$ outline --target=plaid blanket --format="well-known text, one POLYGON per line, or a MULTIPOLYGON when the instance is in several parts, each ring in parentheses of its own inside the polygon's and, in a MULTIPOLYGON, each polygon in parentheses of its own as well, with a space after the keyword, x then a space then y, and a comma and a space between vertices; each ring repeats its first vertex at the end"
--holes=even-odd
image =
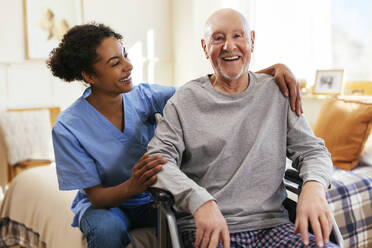
POLYGON ((13 221, 8 218, 4 218, 0 220, 0 247, 12 247, 15 245, 21 245, 22 247, 39 248, 46 248, 46 244, 39 239, 39 234, 34 232, 28 228, 24 225, 15 221, 13 221))
POLYGON ((351 171, 347 171, 335 168, 333 174, 332 187, 327 193, 327 198, 334 216, 344 240, 345 247, 372 247, 372 165, 360 165, 351 171))

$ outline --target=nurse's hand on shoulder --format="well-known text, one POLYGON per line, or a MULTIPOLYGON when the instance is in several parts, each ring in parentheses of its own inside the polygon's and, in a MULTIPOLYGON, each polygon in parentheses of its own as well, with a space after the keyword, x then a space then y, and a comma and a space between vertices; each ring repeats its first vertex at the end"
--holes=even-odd
POLYGON ((146 191, 148 187, 155 183, 157 178, 156 175, 158 173, 162 170, 162 165, 168 161, 166 159, 158 155, 149 157, 146 152, 135 165, 132 169, 132 175, 128 181, 130 189, 133 190, 133 194, 138 194, 146 191))
POLYGON ((275 80, 282 92, 285 97, 289 96, 290 98, 290 105, 293 112, 294 110, 299 117, 303 112, 302 106, 301 95, 300 86, 294 75, 286 65, 282 64, 276 64, 274 65, 275 71, 273 74, 275 80))

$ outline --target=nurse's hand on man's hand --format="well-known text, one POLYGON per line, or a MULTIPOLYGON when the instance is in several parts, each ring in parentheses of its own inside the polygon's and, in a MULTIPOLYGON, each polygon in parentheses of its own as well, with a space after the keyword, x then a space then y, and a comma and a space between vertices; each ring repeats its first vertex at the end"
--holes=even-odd
POLYGON ((130 188, 134 194, 138 194, 146 191, 148 187, 155 183, 157 178, 156 174, 162 170, 162 165, 168 161, 166 159, 158 155, 149 157, 146 152, 135 165, 132 169, 132 175, 128 181, 130 188))

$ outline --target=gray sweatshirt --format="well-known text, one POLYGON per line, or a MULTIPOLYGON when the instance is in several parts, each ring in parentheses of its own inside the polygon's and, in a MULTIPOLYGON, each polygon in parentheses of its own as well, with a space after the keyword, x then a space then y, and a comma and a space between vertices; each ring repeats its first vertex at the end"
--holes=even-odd
POLYGON ((205 202, 212 199, 216 201, 227 222, 230 233, 267 228, 289 222, 286 210, 281 205, 287 195, 283 184, 286 156, 292 160, 301 155, 304 159, 300 174, 304 181, 315 180, 327 187, 330 182, 332 165, 329 154, 322 140, 315 137, 303 115, 298 117, 290 109, 289 100, 283 96, 271 76, 249 72, 250 82, 248 88, 240 94, 225 94, 218 91, 211 85, 209 77, 205 76, 189 82, 182 86, 167 103, 164 110, 164 117, 159 123, 154 137, 148 145, 149 155, 160 154, 169 159, 158 176, 155 186, 169 191, 174 195, 177 212, 177 219, 180 231, 194 229, 195 225, 192 214, 205 202))

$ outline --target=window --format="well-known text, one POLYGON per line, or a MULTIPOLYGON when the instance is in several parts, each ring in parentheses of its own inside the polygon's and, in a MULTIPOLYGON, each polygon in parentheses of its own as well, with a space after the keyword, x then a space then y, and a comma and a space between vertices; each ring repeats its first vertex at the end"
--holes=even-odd
POLYGON ((278 62, 286 63, 296 75, 298 79, 305 79, 311 86, 315 81, 316 69, 345 69, 344 81, 372 81, 372 2, 368 0, 284 0, 280 1, 272 0, 251 0, 249 19, 256 33, 256 44, 252 63, 255 69, 262 68, 278 62))

